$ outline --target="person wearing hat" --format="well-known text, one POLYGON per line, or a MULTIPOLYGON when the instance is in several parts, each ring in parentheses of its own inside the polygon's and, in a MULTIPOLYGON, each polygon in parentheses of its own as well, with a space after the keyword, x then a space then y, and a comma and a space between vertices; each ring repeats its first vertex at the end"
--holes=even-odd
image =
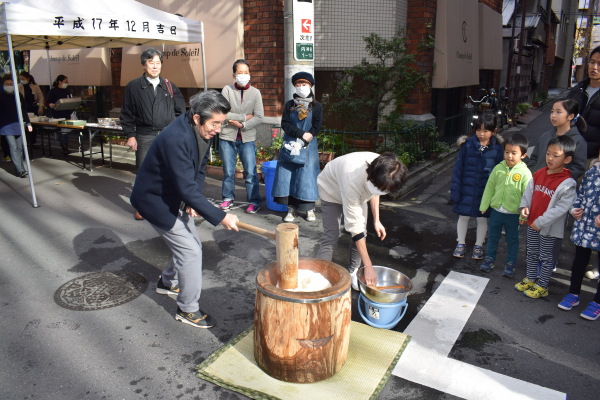
POLYGON ((292 99, 285 104, 283 112, 281 126, 284 132, 284 143, 298 141, 306 148, 301 151, 307 151, 307 159, 303 165, 295 163, 278 160, 273 185, 272 195, 276 203, 287 205, 287 214, 284 218, 284 222, 293 222, 298 212, 306 215, 307 221, 315 221, 315 203, 318 198, 318 192, 316 180, 320 170, 318 154, 318 148, 316 136, 322 126, 322 105, 314 99, 312 88, 316 82, 309 72, 298 72, 292 76, 292 83, 296 89, 292 99))

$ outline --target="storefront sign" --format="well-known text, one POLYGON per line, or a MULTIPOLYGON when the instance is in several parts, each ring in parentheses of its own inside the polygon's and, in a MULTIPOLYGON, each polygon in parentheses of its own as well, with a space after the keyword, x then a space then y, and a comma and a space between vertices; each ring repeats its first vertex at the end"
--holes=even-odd
MULTIPOLYGON (((435 66, 432 83, 433 88, 449 88, 479 84, 480 56, 479 58, 480 44, 479 11, 477 0, 439 0, 437 5, 434 62, 435 66)), ((502 52, 501 45, 497 50, 501 54, 502 52)))
MULTIPOLYGON (((173 45, 165 46, 162 65, 161 76, 169 79, 179 87, 198 88, 203 87, 202 61, 201 48, 200 44, 190 44, 186 45, 173 45)), ((140 54, 146 47, 135 46, 123 49, 122 64, 121 85, 124 86, 130 81, 142 75, 143 71, 140 59, 140 54)), ((225 86, 220 84, 214 87, 225 86)))
POLYGON ((314 46, 314 6, 312 0, 294 0, 293 7, 293 19, 294 41, 296 50, 294 53, 295 60, 300 61, 310 61, 314 60, 314 54, 313 50, 314 46))
MULTIPOLYGON (((238 58, 244 58, 244 43, 243 0, 227 0, 225 3, 221 0, 183 1, 165 0, 137 0, 140 2, 172 14, 180 13, 185 17, 204 22, 204 45, 206 69, 207 87, 220 90, 226 85, 233 83, 232 72, 232 65, 238 58)), ((204 78, 202 70, 202 48, 200 43, 190 43, 185 45, 176 45, 154 46, 164 52, 161 76, 168 78, 179 87, 202 89, 204 85, 204 78)), ((124 86, 131 80, 140 76, 143 72, 139 57, 142 51, 150 46, 142 46, 123 47, 123 53, 121 79, 120 85, 124 86)), ((260 65, 251 68, 251 75, 260 71, 260 65)))
POLYGON ((494 70, 502 70, 503 66, 503 61, 502 22, 502 15, 489 7, 483 3, 479 3, 479 48, 479 69, 494 70))
POLYGON ((41 85, 51 85, 57 76, 62 74, 68 77, 70 85, 85 86, 108 86, 112 85, 112 81, 110 67, 110 49, 104 48, 93 48, 89 49, 53 50, 48 51, 50 57, 49 61, 46 50, 32 50, 30 53, 30 72, 34 77, 37 83, 41 85))

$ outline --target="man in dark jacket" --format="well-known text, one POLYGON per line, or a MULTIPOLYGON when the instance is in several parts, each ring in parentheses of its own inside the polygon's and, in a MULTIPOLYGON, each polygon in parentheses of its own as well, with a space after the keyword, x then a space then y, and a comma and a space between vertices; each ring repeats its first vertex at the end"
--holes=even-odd
MULTIPOLYGON (((153 48, 147 48, 140 56, 142 66, 145 72, 142 76, 129 82, 125 88, 120 118, 121 125, 124 133, 128 136, 127 144, 136 154, 136 168, 139 169, 152 143, 159 133, 177 117, 185 112, 185 101, 179 89, 170 81, 160 77, 162 65, 162 52, 153 48)), ((138 220, 143 219, 137 211, 134 216, 138 220)))
POLYGON ((175 319, 199 328, 209 328, 215 325, 215 319, 199 309, 199 304, 202 282, 202 246, 194 222, 193 217, 201 216, 213 225, 222 224, 226 229, 238 231, 236 215, 226 213, 208 201, 202 193, 205 175, 205 170, 212 138, 219 132, 230 109, 230 105, 222 95, 214 91, 200 93, 190 98, 190 111, 180 116, 161 132, 152 145, 148 152, 145 160, 138 171, 130 202, 162 237, 166 244, 173 253, 172 258, 158 280, 156 291, 160 294, 176 294, 178 306, 175 319))
POLYGON ((600 49, 600 45, 592 50, 588 63, 588 77, 570 90, 568 97, 574 99, 579 103, 580 109, 580 113, 584 118, 587 124, 587 132, 580 132, 587 142, 587 158, 589 159, 597 157, 600 150, 600 49))

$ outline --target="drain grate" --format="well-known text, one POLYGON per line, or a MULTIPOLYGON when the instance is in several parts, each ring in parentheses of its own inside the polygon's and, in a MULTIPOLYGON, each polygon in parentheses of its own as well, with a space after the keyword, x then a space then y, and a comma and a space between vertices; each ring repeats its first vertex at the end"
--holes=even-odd
POLYGON ((55 292, 54 297, 55 302, 60 306, 68 309, 82 311, 90 311, 103 309, 120 305, 133 300, 146 290, 148 283, 144 277, 135 273, 120 271, 110 271, 92 273, 76 278, 64 284, 55 292))

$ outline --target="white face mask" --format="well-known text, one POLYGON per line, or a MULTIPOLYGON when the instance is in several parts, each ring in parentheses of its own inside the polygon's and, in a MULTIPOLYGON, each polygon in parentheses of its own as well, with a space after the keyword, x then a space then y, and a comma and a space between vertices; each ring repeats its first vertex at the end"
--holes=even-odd
POLYGON ((8 93, 13 93, 14 91, 14 86, 4 86, 4 91, 8 93))
POLYGON ((237 74, 236 77, 236 83, 240 86, 245 86, 249 83, 250 79, 250 74, 237 74))
POLYGON ((388 194, 388 193, 377 188, 371 181, 367 180, 367 188, 371 194, 376 195, 384 195, 388 194))
POLYGON ((29 83, 27 80, 20 80, 20 83, 23 85, 25 85, 29 83))
POLYGON ((305 98, 309 96, 311 91, 311 87, 307 85, 302 85, 304 86, 300 86, 296 87, 296 94, 301 97, 304 98, 305 98))
POLYGON ((64 83, 59 86, 63 89, 67 89, 68 85, 67 83, 64 83))

